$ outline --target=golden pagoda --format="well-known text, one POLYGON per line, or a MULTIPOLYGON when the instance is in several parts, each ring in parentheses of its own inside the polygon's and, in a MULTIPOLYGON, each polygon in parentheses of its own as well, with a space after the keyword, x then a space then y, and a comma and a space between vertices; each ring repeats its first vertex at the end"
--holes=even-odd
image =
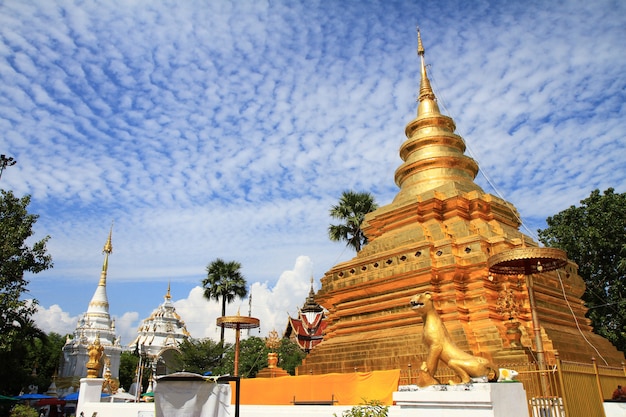
POLYGON ((328 323, 323 342, 316 346, 298 369, 298 374, 314 374, 395 369, 421 364, 426 351, 422 338, 422 319, 410 309, 409 298, 420 292, 429 291, 451 336, 459 347, 475 355, 485 357, 496 363, 532 362, 540 339, 546 363, 553 363, 557 352, 563 360, 589 362, 593 356, 601 363, 619 366, 625 357, 606 339, 593 333, 581 298, 585 285, 574 262, 566 261, 563 268, 534 273, 530 282, 524 275, 489 273, 488 259, 493 255, 516 248, 538 248, 537 243, 519 231, 521 220, 512 204, 485 192, 474 182, 479 165, 465 154, 465 140, 455 133, 456 126, 452 118, 441 114, 427 74, 423 44, 418 30, 418 52, 421 68, 417 115, 405 128, 406 140, 400 147, 400 156, 403 162, 395 172, 395 181, 400 189, 393 201, 366 216, 362 229, 369 242, 352 260, 335 265, 321 280, 322 286, 314 299, 328 310, 328 323), (532 309, 529 299, 529 281, 534 294, 532 309), (537 319, 540 329, 533 328, 533 318, 537 319))

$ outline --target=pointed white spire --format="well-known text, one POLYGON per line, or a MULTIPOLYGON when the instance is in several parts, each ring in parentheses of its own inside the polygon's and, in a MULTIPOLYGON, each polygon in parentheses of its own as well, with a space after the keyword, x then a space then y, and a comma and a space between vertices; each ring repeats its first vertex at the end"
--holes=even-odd
POLYGON ((106 289, 106 285, 108 266, 108 258, 112 251, 112 229, 113 225, 112 225, 106 242, 103 249, 103 253, 105 256, 100 278, 98 285, 90 302, 87 311, 85 315, 88 322, 94 327, 102 329, 111 329, 112 324, 109 313, 109 304, 106 289))

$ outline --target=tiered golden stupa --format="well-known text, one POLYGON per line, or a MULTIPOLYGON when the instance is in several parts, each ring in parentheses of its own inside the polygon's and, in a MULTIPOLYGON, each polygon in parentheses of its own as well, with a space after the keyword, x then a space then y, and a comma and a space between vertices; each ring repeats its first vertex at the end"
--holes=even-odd
POLYGON ((518 247, 538 247, 537 243, 518 230, 521 224, 517 211, 510 203, 484 192, 474 181, 478 171, 478 164, 465 154, 465 141, 455 133, 455 122, 449 117, 441 114, 427 75, 421 38, 418 31, 418 52, 421 62, 421 76, 417 117, 408 123, 405 130, 407 139, 400 148, 402 163, 395 173, 395 180, 400 189, 393 202, 367 215, 361 228, 370 242, 351 260, 334 266, 322 279, 322 286, 315 300, 327 309, 329 322, 323 342, 312 351, 298 369, 298 374, 383 370, 420 365, 426 352, 422 337, 421 319, 409 308, 409 299, 418 292, 430 291, 440 314, 455 343, 464 350, 500 363, 534 361, 536 350, 527 283, 533 281, 535 310, 547 365, 553 363, 557 351, 562 359, 588 363, 593 356, 602 364, 620 365, 625 357, 609 341, 592 332, 581 297, 586 286, 571 261, 562 269, 532 275, 532 281, 521 275, 489 274, 488 263, 490 256, 518 247))

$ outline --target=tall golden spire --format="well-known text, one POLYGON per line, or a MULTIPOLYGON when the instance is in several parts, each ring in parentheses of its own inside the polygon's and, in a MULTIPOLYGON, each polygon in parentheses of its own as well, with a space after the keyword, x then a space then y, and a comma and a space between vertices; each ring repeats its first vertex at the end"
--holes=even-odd
POLYGON ((419 28, 417 28, 418 49, 417 53, 420 58, 421 70, 420 88, 419 93, 418 100, 421 104, 426 100, 432 101, 437 112, 440 112, 436 103, 436 98, 432 90, 427 74, 425 60, 425 51, 422 43, 421 34, 419 28))
POLYGON ((437 191, 448 197, 475 190, 483 191, 474 181, 478 171, 478 165, 474 160, 464 154, 466 147, 462 138, 454 132, 456 127, 452 118, 441 114, 427 74, 424 49, 420 32, 418 27, 417 32, 417 53, 420 59, 421 74, 418 101, 417 117, 406 125, 405 132, 407 139, 400 147, 400 156, 404 162, 395 172, 395 180, 400 189, 394 200, 395 203, 411 202, 428 192, 437 191))

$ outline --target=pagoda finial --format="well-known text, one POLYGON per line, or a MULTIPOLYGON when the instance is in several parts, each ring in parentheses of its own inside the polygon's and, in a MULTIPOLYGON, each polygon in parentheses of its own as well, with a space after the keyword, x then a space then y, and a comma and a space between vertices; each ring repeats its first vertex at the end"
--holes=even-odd
POLYGON ((103 254, 105 254, 105 258, 103 264, 101 275, 99 283, 99 286, 106 286, 106 280, 108 268, 108 258, 112 251, 112 236, 113 220, 112 222, 108 236, 108 237, 103 249, 103 254))
POLYGON ((419 56, 423 57, 425 52, 425 51, 423 47, 420 31, 418 26, 417 29, 417 33, 418 47, 417 51, 418 55, 419 56))
MULTIPOLYGON (((417 53, 420 58, 421 70, 420 90, 419 91, 418 101, 421 103, 427 100, 432 101, 436 109, 438 113, 439 111, 435 102, 436 98, 432 90, 427 74, 425 60, 425 52, 422 41, 420 31, 418 26, 417 28, 417 36, 418 46, 417 53)), ((422 110, 418 108, 418 115, 420 110, 422 110)))
POLYGON ((309 294, 305 301, 305 302, 301 310, 303 312, 315 312, 322 311, 323 309, 315 300, 315 292, 313 287, 314 279, 315 278, 311 277, 311 284, 309 294))
POLYGON ((112 230, 114 222, 112 221, 108 238, 103 249, 103 255, 104 253, 111 254, 112 252, 112 230))
POLYGON ((171 300, 171 281, 168 281, 167 294, 166 292, 165 299, 167 300, 171 300))

